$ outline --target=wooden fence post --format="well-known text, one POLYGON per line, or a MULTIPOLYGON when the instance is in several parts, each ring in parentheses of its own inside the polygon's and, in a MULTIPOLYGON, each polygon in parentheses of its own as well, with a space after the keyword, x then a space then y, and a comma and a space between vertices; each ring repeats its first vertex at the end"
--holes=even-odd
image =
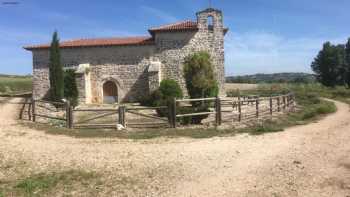
POLYGON ((172 127, 175 128, 176 128, 177 124, 176 126, 177 123, 177 119, 176 121, 177 118, 176 117, 177 111, 176 113, 177 102, 175 97, 173 100, 173 105, 172 116, 173 120, 172 118, 172 125, 173 123, 172 127))
POLYGON ((256 117, 259 118, 259 98, 260 97, 256 98, 256 117))
POLYGON ((216 103, 215 102, 216 116, 216 125, 221 125, 222 120, 221 119, 221 101, 219 97, 217 97, 215 101, 216 103))
POLYGON ((283 106, 283 110, 287 109, 286 108, 286 99, 285 95, 282 96, 283 106))
POLYGON ((295 95, 293 92, 291 96, 292 101, 291 105, 292 103, 292 111, 294 111, 295 107, 295 95))
POLYGON ((294 105, 294 102, 293 95, 294 97, 293 93, 291 93, 290 98, 290 103, 291 109, 292 109, 294 105))
POLYGON ((28 108, 28 116, 30 122, 32 119, 32 102, 30 102, 28 108))
POLYGON ((270 114, 272 117, 273 113, 273 100, 271 96, 269 100, 270 108, 270 114))
POLYGON ((239 94, 238 99, 238 121, 240 122, 242 118, 241 107, 241 98, 239 94))
POLYGON ((124 106, 120 106, 118 109, 118 123, 124 127, 126 127, 126 123, 125 118, 126 107, 124 106))
POLYGON ((172 113, 172 103, 170 102, 168 102, 168 107, 167 105, 168 109, 167 111, 168 115, 168 122, 171 127, 173 126, 173 122, 172 124, 173 120, 172 113))
POLYGON ((65 104, 66 112, 66 127, 70 129, 72 128, 71 119, 71 108, 70 101, 67 100, 65 104))
POLYGON ((70 127, 71 129, 74 128, 74 113, 73 115, 74 111, 72 110, 74 110, 72 105, 71 105, 69 110, 70 116, 70 127))
POLYGON ((36 114, 35 106, 35 102, 36 104, 35 99, 32 99, 32 121, 35 122, 36 122, 36 115, 35 112, 36 114))
POLYGON ((278 112, 282 111, 281 110, 280 105, 280 97, 277 97, 277 98, 278 112))

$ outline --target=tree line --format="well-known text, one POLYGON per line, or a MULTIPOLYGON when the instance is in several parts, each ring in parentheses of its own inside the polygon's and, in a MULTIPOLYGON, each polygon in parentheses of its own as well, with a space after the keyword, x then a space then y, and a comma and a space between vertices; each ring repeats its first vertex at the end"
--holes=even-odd
POLYGON ((337 85, 350 87, 350 37, 346 44, 341 44, 335 45, 329 42, 324 43, 322 49, 314 60, 311 65, 312 70, 315 72, 317 80, 324 85, 330 87, 339 86, 337 85))
POLYGON ((315 78, 313 74, 305 73, 282 73, 264 74, 260 73, 262 74, 247 75, 239 76, 230 76, 226 77, 226 83, 249 83, 253 84, 260 83, 314 83, 316 79, 315 78))

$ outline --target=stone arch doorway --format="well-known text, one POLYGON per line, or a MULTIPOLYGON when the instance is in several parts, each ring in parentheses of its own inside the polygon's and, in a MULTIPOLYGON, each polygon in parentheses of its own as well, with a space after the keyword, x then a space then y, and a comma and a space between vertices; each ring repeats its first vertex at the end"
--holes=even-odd
POLYGON ((116 83, 110 80, 103 83, 103 103, 107 104, 111 104, 119 102, 118 101, 118 87, 116 83))

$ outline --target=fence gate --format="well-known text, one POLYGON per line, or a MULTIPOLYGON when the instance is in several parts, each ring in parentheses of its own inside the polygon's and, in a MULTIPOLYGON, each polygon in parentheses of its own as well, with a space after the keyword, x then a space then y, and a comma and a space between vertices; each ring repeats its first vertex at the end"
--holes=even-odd
POLYGON ((161 107, 144 107, 126 108, 125 111, 125 123, 127 127, 134 128, 154 128, 165 127, 169 127, 169 124, 168 117, 159 117, 157 114, 157 110, 168 110, 168 106, 163 106, 161 107))
POLYGON ((74 128, 117 128, 117 124, 119 123, 119 116, 118 114, 119 110, 115 108, 112 108, 108 109, 76 109, 72 110, 72 114, 71 119, 73 129, 74 128))

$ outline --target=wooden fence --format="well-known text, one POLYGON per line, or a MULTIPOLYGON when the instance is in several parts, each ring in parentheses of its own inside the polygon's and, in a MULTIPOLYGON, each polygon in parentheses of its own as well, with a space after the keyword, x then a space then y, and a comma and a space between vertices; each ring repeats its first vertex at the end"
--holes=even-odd
POLYGON ((268 115, 272 116, 274 112, 280 112, 287 109, 289 110, 294 108, 295 102, 295 98, 294 94, 290 93, 289 94, 276 96, 266 97, 260 97, 256 96, 252 97, 241 97, 239 96, 235 98, 226 98, 222 100, 222 104, 221 107, 225 109, 220 111, 220 112, 224 118, 223 122, 229 122, 247 120, 254 118, 259 118, 268 115))
POLYGON ((174 99, 174 100, 170 109, 169 110, 170 114, 169 118, 169 122, 172 127, 172 128, 176 128, 178 124, 178 118, 189 117, 201 116, 206 115, 215 115, 215 123, 218 125, 222 124, 221 123, 221 99, 218 97, 214 98, 209 98, 189 99, 174 99), (210 110, 205 112, 187 113, 183 114, 179 113, 177 109, 179 106, 183 107, 183 104, 188 104, 192 102, 201 102, 214 103, 214 108, 212 109, 208 109, 210 110))
POLYGON ((43 100, 36 100, 32 99, 31 106, 31 121, 36 122, 38 117, 43 118, 45 118, 51 120, 56 120, 63 121, 66 123, 66 127, 68 128, 72 128, 71 116, 72 112, 71 113, 72 108, 69 101, 63 102, 55 102, 43 100), (60 116, 56 115, 58 113, 62 111, 64 113, 60 116))
POLYGON ((65 102, 53 102, 41 100, 35 100, 20 102, 28 107, 27 113, 30 120, 36 122, 38 117, 55 120, 64 121, 67 128, 117 128, 118 123, 125 127, 135 128, 156 127, 169 127, 176 128, 180 124, 179 119, 181 118, 207 115, 209 120, 218 125, 229 122, 240 122, 246 120, 261 118, 276 113, 292 109, 295 104, 295 98, 294 94, 290 93, 285 95, 266 97, 251 96, 247 97, 221 98, 217 97, 213 98, 185 99, 174 99, 172 103, 168 106, 154 107, 138 107, 120 106, 117 108, 109 108, 105 109, 99 108, 91 109, 73 108, 69 101, 65 102), (180 107, 191 107, 191 102, 206 102, 210 106, 208 111, 192 113, 181 113, 180 107), (166 113, 165 117, 158 116, 156 110, 164 110, 166 113), (48 104, 56 107, 52 109, 42 104, 48 104), (56 115, 58 111, 62 112, 60 116, 56 115), (45 110, 37 110, 42 107, 45 110))
POLYGON ((69 110, 71 114, 67 117, 69 120, 70 125, 69 128, 116 128, 117 124, 124 124, 121 122, 120 115, 120 111, 122 107, 118 108, 100 109, 73 109, 69 110), (75 120, 77 116, 80 113, 84 113, 88 117, 80 118, 78 119, 80 120, 75 120))

